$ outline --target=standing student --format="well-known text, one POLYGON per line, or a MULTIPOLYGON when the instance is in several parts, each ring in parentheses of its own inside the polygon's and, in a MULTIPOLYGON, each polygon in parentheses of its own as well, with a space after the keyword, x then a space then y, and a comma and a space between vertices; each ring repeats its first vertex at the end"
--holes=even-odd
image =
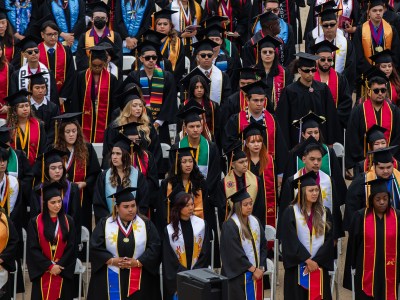
MULTIPOLYGON (((6 50, 5 46, 4 41, 0 41, 0 82, 1 80, 2 84, 0 87, 0 118, 2 119, 6 119, 7 117, 7 111, 8 111, 6 103, 4 99, 6 97, 9 95, 9 91, 10 79, 11 76, 14 71, 14 67, 10 64, 6 56, 6 50)), ((0 19, 0 25, 2 20, 0 19)), ((1 12, 0 14, 0 18, 1 18, 1 12)))

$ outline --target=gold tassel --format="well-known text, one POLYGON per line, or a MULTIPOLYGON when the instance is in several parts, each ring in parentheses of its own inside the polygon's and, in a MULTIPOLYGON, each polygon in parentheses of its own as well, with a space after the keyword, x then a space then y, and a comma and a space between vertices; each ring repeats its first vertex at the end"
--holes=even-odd
POLYGON ((168 197, 167 204, 167 224, 171 223, 170 222, 170 202, 171 202, 169 198, 168 197))
POLYGON ((225 218, 224 222, 225 221, 226 221, 228 217, 228 210, 229 202, 227 199, 226 203, 225 218))
POLYGON ((366 193, 366 207, 368 210, 369 206, 369 202, 368 200, 370 193, 370 184, 368 183, 366 183, 367 192, 366 193))
POLYGON ((116 205, 115 200, 116 202, 114 195, 112 198, 112 216, 114 220, 116 218, 115 205, 116 205))
POLYGON ((56 118, 55 123, 55 138, 54 143, 56 144, 57 143, 58 135, 58 121, 56 118))
POLYGON ((259 20, 259 16, 257 16, 255 21, 252 27, 252 33, 255 34, 255 32, 254 31, 257 24, 259 20))
POLYGON ((299 179, 297 184, 298 186, 298 190, 297 199, 299 205, 300 203, 300 199, 301 189, 300 191, 301 187, 301 183, 299 179))
POLYGON ((42 156, 42 166, 41 170, 42 168, 42 173, 41 182, 43 185, 44 181, 44 179, 45 173, 44 175, 45 163, 44 153, 42 156))
POLYGON ((230 175, 231 174, 232 166, 233 158, 234 154, 232 153, 229 164, 228 169, 228 174, 230 175))
POLYGON ((175 159, 175 175, 177 175, 177 171, 178 165, 177 167, 178 163, 178 150, 176 150, 175 159))
POLYGON ((134 70, 138 70, 138 52, 136 47, 135 52, 135 59, 134 66, 134 70))

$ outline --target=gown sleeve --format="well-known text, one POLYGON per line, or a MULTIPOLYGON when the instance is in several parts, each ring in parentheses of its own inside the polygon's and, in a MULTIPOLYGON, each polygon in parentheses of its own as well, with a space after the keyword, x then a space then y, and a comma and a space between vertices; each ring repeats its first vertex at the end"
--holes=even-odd
POLYGON ((113 255, 106 249, 105 238, 105 225, 107 218, 102 218, 97 224, 92 234, 90 241, 90 255, 92 263, 92 273, 96 273, 104 267, 106 263, 109 259, 113 258, 113 255))
POLYGON ((338 74, 339 82, 339 90, 340 98, 337 107, 338 118, 339 118, 342 128, 347 128, 347 123, 349 119, 352 108, 352 91, 346 78, 344 75, 338 74))
POLYGON ((93 207, 95 218, 95 223, 97 224, 100 219, 109 215, 110 213, 108 209, 108 208, 105 196, 105 184, 106 170, 105 170, 98 176, 94 191, 93 202, 93 207))
POLYGON ((72 218, 68 216, 67 217, 69 224, 69 233, 66 247, 64 251, 63 255, 57 264, 63 267, 64 267, 64 270, 59 274, 63 277, 67 278, 72 279, 74 275, 76 261, 77 255, 77 250, 76 231, 76 227, 72 218))
POLYGON ((136 198, 139 205, 140 212, 144 215, 147 215, 149 207, 149 190, 148 185, 146 179, 143 174, 142 174, 139 170, 138 175, 137 187, 138 189, 136 193, 136 198))
POLYGON ((69 198, 70 204, 70 206, 68 214, 73 218, 74 222, 74 226, 76 229, 76 244, 80 244, 81 242, 81 237, 82 215, 82 210, 80 200, 80 193, 78 185, 75 183, 71 183, 70 200, 69 198))
POLYGON ((6 216, 8 224, 8 239, 7 244, 3 251, 0 253, 0 257, 3 261, 4 262, 0 265, 6 269, 6 270, 10 272, 15 271, 15 263, 17 247, 19 239, 18 238, 18 233, 15 227, 9 217, 6 216))
POLYGON ((347 231, 350 229, 351 223, 357 211, 365 207, 365 185, 364 187, 365 178, 364 173, 352 181, 347 192, 343 222, 343 229, 347 231))

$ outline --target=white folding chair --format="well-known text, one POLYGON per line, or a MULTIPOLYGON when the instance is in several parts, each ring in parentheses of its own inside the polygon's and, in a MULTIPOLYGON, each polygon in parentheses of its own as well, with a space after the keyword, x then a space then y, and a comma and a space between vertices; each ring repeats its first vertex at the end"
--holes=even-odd
POLYGON ((214 231, 215 230, 212 230, 212 234, 211 247, 211 270, 214 270, 214 254, 215 256, 214 247, 215 243, 214 238, 215 238, 214 231))
POLYGON ((190 60, 186 55, 185 58, 185 68, 188 75, 190 72, 190 60))
POLYGON ((343 177, 345 177, 345 166, 344 162, 345 158, 345 150, 343 145, 337 142, 333 144, 333 149, 335 153, 338 158, 342 158, 342 167, 343 177))
POLYGON ((75 274, 79 275, 78 292, 78 298, 79 300, 81 299, 82 285, 82 274, 85 272, 86 268, 78 258, 76 261, 76 262, 74 274, 75 274))
POLYGON ((86 243, 86 263, 85 261, 86 267, 86 275, 85 288, 86 286, 84 293, 85 291, 85 295, 87 295, 89 283, 89 251, 90 235, 89 231, 86 227, 82 226, 81 231, 81 241, 82 243, 86 243))
POLYGON ((25 271, 26 263, 27 245, 27 233, 25 229, 23 227, 22 229, 23 247, 23 253, 22 268, 23 283, 25 287, 26 272, 25 271))
POLYGON ((163 300, 163 278, 162 273, 163 275, 162 270, 162 264, 161 262, 159 270, 160 274, 160 283, 161 299, 163 300))
POLYGON ((271 300, 275 300, 276 296, 276 286, 277 280, 276 280, 278 264, 278 241, 276 238, 276 230, 273 226, 269 225, 265 225, 265 232, 266 240, 269 241, 273 241, 274 243, 273 249, 274 253, 273 260, 267 259, 267 270, 263 273, 270 275, 271 295, 271 300), (269 263, 269 268, 268 266, 269 263))
POLYGON ((169 158, 169 151, 171 147, 171 146, 165 143, 160 143, 162 150, 163 159, 164 158, 169 158))
POLYGON ((102 163, 103 155, 102 151, 103 153, 103 143, 92 143, 92 145, 97 155, 99 163, 100 163, 101 166, 102 163))
MULTIPOLYGON (((13 295, 12 299, 15 300, 16 300, 17 292, 17 280, 18 268, 18 264, 16 260, 15 263, 15 271, 13 272, 9 272, 10 275, 13 275, 13 283, 14 281, 12 294, 13 295)), ((7 282, 6 284, 8 284, 7 282)))
POLYGON ((73 61, 75 70, 77 70, 76 60, 76 56, 73 56, 73 61))
POLYGON ((123 56, 123 66, 122 70, 131 70, 132 66, 132 65, 135 61, 137 59, 133 56, 123 56))
POLYGON ((334 262, 334 270, 328 272, 331 278, 331 294, 333 298, 333 293, 335 289, 336 291, 336 299, 338 299, 338 291, 339 293, 338 286, 338 260, 340 259, 335 259, 334 262))
POLYGON ((352 300, 355 300, 355 282, 354 280, 356 279, 354 279, 356 271, 356 269, 351 269, 351 273, 352 289, 352 300))

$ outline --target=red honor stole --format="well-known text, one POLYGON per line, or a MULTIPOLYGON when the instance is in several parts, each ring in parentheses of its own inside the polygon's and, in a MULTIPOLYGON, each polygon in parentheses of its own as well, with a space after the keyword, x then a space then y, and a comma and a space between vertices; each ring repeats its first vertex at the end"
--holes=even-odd
POLYGON ((25 152, 28 158, 29 162, 32 167, 35 162, 38 154, 40 139, 40 122, 36 119, 31 117, 26 125, 25 135, 19 127, 17 128, 12 141, 11 146, 13 149, 17 149, 17 139, 19 139, 21 147, 20 151, 21 150, 25 152))
POLYGON ((381 116, 380 118, 381 124, 378 124, 375 113, 375 109, 373 107, 370 98, 363 103, 364 118, 365 122, 366 132, 374 125, 376 124, 388 130, 384 134, 387 141, 390 144, 392 130, 393 118, 393 114, 392 110, 387 102, 383 100, 383 105, 380 111, 381 116))
MULTIPOLYGON (((55 74, 56 83, 57 87, 57 90, 59 93, 65 81, 66 73, 66 52, 63 46, 60 42, 57 42, 56 46, 55 57, 55 70, 53 70, 55 74)), ((40 51, 39 57, 39 61, 45 65, 49 70, 50 68, 50 63, 49 65, 48 55, 43 42, 38 45, 38 47, 40 51)))
MULTIPOLYGON (((330 67, 329 74, 329 78, 327 84, 330 90, 336 107, 337 107, 338 101, 338 76, 335 70, 331 68, 330 67)), ((315 74, 314 79, 317 81, 321 82, 320 72, 318 70, 315 74)))
POLYGON ((83 108, 82 125, 83 132, 85 137, 88 142, 97 143, 102 143, 104 139, 104 132, 107 125, 108 119, 108 114, 110 95, 110 81, 111 77, 109 73, 106 69, 103 69, 100 75, 97 94, 97 104, 96 111, 93 111, 92 101, 91 96, 92 80, 93 80, 92 72, 88 69, 85 75, 86 85, 83 108), (93 124, 93 113, 96 117, 96 122, 97 123, 93 124))
MULTIPOLYGON (((274 110, 275 110, 278 104, 279 100, 282 90, 285 86, 285 72, 284 68, 280 65, 278 63, 278 66, 279 74, 273 78, 273 86, 274 92, 273 90, 274 104, 274 110)), ((266 100, 265 103, 267 102, 266 100)))
MULTIPOLYGON (((70 165, 67 170, 68 172, 71 167, 73 168, 73 171, 71 181, 74 182, 81 182, 85 181, 86 177, 86 161, 80 162, 82 161, 77 161, 75 157, 74 157, 70 165)), ((80 201, 82 207, 83 201, 83 194, 84 188, 83 188, 79 190, 80 194, 80 201)))
POLYGON ((242 111, 247 107, 247 103, 245 97, 245 95, 241 89, 239 92, 239 99, 240 111, 242 111))
POLYGON ((132 166, 139 170, 147 179, 148 172, 149 160, 149 156, 147 152, 146 151, 142 151, 142 157, 135 152, 133 153, 132 158, 132 166))
MULTIPOLYGON (((397 299, 396 271, 397 267, 397 222, 398 224, 397 216, 394 209, 390 207, 388 212, 384 216, 384 224, 385 232, 384 245, 378 245, 378 247, 384 247, 385 253, 385 257, 386 299, 391 300, 397 299)), ((376 218, 373 209, 366 209, 364 217, 364 253, 363 264, 362 285, 362 289, 365 294, 370 297, 374 297, 374 279, 376 247, 376 218)))
POLYGON ((390 98, 392 102, 392 103, 397 104, 398 96, 397 92, 395 88, 395 85, 389 82, 390 88, 390 96, 391 96, 390 98))
MULTIPOLYGON (((8 63, 6 63, 3 68, 4 69, 0 70, 0 82, 2 83, 3 87, 4 88, 0 89, 0 105, 1 107, 7 104, 6 103, 4 100, 4 98, 8 96, 9 91, 8 86, 9 88, 9 67, 8 63)), ((7 118, 7 114, 6 113, 4 114, 0 114, 0 118, 4 118, 5 119, 7 118)))
POLYGON ((13 45, 11 46, 4 46, 3 50, 5 53, 5 57, 6 57, 8 62, 11 62, 14 56, 15 52, 15 48, 14 48, 15 46, 13 45))
MULTIPOLYGON (((266 213, 266 224, 272 226, 276 229, 276 191, 275 172, 273 158, 269 153, 268 158, 269 163, 265 168, 263 172, 264 186, 266 213)), ((274 242, 268 242, 268 248, 272 248, 274 242)))
MULTIPOLYGON (((268 153, 271 154, 275 159, 275 138, 276 126, 275 121, 272 115, 266 110, 263 111, 264 117, 263 119, 264 123, 263 125, 266 126, 266 137, 268 153)), ((244 111, 239 112, 238 121, 239 122, 238 127, 239 133, 243 132, 244 129, 250 124, 249 122, 249 118, 247 109, 244 111)), ((243 141, 243 136, 242 139, 243 141)))
MULTIPOLYGON (((46 240, 44 233, 44 227, 43 218, 41 212, 36 219, 37 228, 39 241, 40 246, 45 257, 52 261, 56 263, 60 260, 63 255, 64 251, 66 247, 66 244, 63 240, 62 232, 60 226, 58 229, 57 235, 55 238, 57 244, 52 246, 50 242, 46 240)), ((56 300, 60 298, 62 289, 63 278, 59 275, 53 275, 49 272, 44 272, 41 278, 41 283, 42 299, 51 300, 56 300)), ((65 217, 68 229, 69 229, 68 219, 65 217)))

